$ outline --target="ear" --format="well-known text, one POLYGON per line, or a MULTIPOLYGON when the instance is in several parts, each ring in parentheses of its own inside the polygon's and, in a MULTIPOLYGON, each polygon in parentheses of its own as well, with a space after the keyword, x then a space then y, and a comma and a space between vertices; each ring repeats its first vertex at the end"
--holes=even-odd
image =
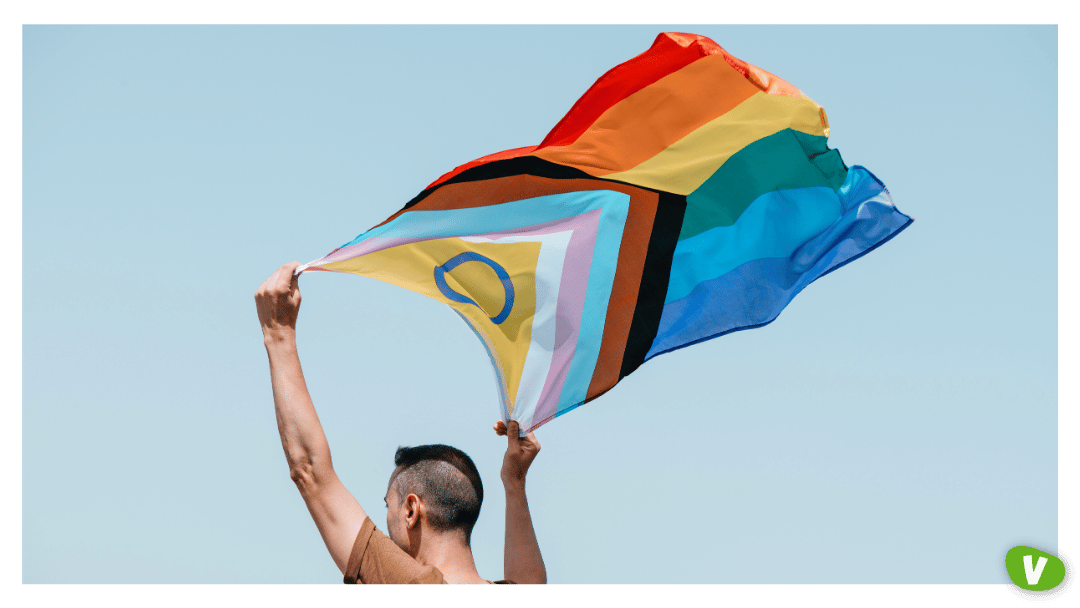
POLYGON ((422 502, 417 494, 411 493, 405 498, 403 505, 405 511, 406 521, 406 525, 408 529, 414 528, 420 520, 420 514, 422 507, 422 502))

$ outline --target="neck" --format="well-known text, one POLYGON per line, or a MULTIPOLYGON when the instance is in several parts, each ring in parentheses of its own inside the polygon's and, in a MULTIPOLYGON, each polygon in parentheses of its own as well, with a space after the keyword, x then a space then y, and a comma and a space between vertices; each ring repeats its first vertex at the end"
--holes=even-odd
POLYGON ((480 577, 476 569, 471 549, 464 541, 460 534, 453 533, 447 534, 439 534, 425 533, 415 556, 417 561, 425 565, 435 566, 441 572, 448 583, 486 583, 487 581, 480 577))

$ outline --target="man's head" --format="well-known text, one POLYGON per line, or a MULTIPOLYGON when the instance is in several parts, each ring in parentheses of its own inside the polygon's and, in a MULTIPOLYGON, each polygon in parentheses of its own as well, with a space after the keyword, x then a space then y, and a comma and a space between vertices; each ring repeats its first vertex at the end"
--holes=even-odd
POLYGON ((418 549, 411 546, 410 533, 419 532, 422 527, 436 533, 459 534, 466 545, 470 542, 471 532, 478 518, 483 497, 483 490, 480 476, 472 460, 465 453, 450 446, 438 444, 397 449, 394 460, 396 467, 390 479, 385 500, 388 508, 387 529, 389 537, 404 550, 411 553, 418 549))

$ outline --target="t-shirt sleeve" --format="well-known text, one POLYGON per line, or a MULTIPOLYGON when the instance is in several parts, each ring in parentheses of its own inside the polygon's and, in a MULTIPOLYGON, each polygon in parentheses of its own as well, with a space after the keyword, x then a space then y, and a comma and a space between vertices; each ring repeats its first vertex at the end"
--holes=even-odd
POLYGON ((420 564, 377 529, 370 518, 366 518, 361 527, 353 546, 347 565, 344 578, 345 584, 441 584, 446 583, 441 573, 437 568, 420 564))

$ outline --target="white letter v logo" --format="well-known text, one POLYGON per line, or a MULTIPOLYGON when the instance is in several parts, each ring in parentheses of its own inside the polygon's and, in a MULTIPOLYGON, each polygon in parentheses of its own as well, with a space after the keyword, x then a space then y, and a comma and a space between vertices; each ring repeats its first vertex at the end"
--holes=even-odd
POLYGON ((1037 584, 1041 577, 1041 575, 1047 562, 1047 558, 1043 557, 1039 557, 1036 567, 1033 570, 1032 563, 1032 555, 1025 555, 1023 559, 1026 578, 1029 585, 1033 585, 1037 584))

